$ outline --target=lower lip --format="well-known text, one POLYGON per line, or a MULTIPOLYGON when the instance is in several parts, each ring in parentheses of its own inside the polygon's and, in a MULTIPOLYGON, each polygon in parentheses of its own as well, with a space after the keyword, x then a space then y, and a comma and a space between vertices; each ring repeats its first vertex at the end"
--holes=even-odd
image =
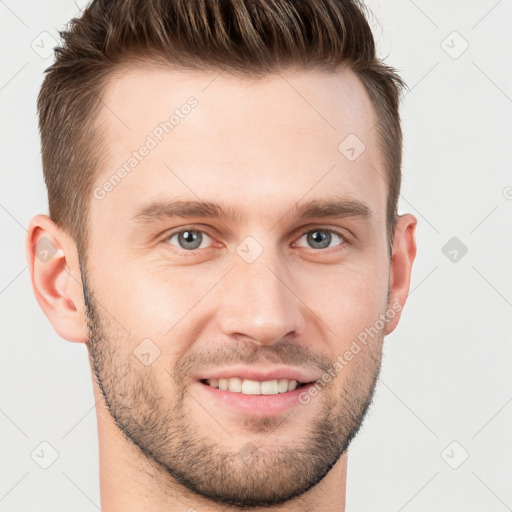
POLYGON ((200 393, 204 394, 208 400, 214 400, 224 406, 228 407, 236 412, 246 415, 255 416, 277 416, 298 405, 302 405, 298 397, 304 392, 308 392, 313 383, 306 384, 306 385, 291 391, 274 395, 249 395, 215 388, 201 382, 197 382, 197 386, 200 393))

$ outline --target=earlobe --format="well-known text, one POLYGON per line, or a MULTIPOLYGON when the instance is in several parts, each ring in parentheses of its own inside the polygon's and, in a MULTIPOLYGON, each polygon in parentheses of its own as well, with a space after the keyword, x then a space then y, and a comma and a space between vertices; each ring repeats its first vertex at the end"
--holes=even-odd
POLYGON ((386 335, 392 332, 398 324, 402 310, 406 302, 409 291, 411 277, 412 267, 417 251, 415 236, 415 232, 417 224, 417 219, 411 214, 402 215, 397 218, 390 272, 389 297, 388 308, 394 309, 397 313, 388 322, 385 333, 386 335))
POLYGON ((26 243, 26 252, 34 294, 41 308, 52 324, 57 333, 64 339, 75 342, 87 342, 88 336, 81 278, 75 244, 71 237, 60 228, 48 217, 44 215, 38 215, 30 221, 26 243))

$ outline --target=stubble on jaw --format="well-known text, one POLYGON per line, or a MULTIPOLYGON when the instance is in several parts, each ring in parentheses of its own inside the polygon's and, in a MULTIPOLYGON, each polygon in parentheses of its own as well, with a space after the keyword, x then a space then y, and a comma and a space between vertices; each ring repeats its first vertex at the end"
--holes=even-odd
MULTIPOLYGON (((223 447, 207 436, 188 419, 186 376, 196 363, 222 364, 222 360, 250 363, 265 361, 305 364, 312 356, 291 342, 264 348, 255 346, 242 354, 239 347, 230 347, 226 351, 192 355, 176 362, 172 378, 177 392, 173 405, 158 393, 159 383, 149 368, 136 363, 131 346, 133 341, 100 311, 91 290, 87 288, 83 274, 90 336, 88 344, 90 363, 110 414, 126 439, 139 448, 144 457, 162 474, 162 481, 174 481, 188 493, 199 495, 219 504, 249 508, 279 505, 303 495, 325 477, 343 454, 359 430, 372 400, 380 369, 383 336, 364 349, 370 351, 366 356, 354 358, 354 368, 338 397, 336 390, 337 377, 311 400, 323 400, 323 404, 315 416, 283 444, 283 433, 295 416, 308 410, 299 406, 286 417, 242 418, 240 424, 244 432, 265 437, 253 443, 234 442, 232 448, 223 447), (240 453, 244 447, 248 453, 241 457, 240 453)), ((314 363, 326 371, 333 361, 318 355, 314 363)))

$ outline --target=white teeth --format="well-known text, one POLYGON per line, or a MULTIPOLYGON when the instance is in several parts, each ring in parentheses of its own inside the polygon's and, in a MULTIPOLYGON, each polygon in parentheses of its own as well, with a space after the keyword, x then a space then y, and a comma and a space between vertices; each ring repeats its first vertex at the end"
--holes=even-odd
POLYGON ((261 393, 261 385, 259 381, 255 381, 246 379, 244 379, 242 383, 242 393, 245 394, 260 395, 261 393))
POLYGON ((279 393, 283 393, 288 391, 288 380, 286 379, 279 379, 278 384, 278 391, 279 393))
POLYGON ((294 390, 297 386, 297 384, 298 384, 296 380, 290 380, 288 384, 288 391, 290 391, 294 390))
POLYGON ((274 395, 291 391, 297 388, 298 384, 297 380, 277 379, 262 382, 248 379, 241 379, 237 377, 233 377, 231 378, 209 379, 205 380, 210 387, 218 388, 221 390, 228 390, 231 392, 254 395, 274 395))
POLYGON ((271 395, 278 394, 278 384, 277 380, 273 380, 271 381, 265 381, 261 383, 261 394, 266 395, 271 395))
POLYGON ((229 391, 234 392, 242 392, 242 380, 239 378, 230 378, 229 381, 229 391))

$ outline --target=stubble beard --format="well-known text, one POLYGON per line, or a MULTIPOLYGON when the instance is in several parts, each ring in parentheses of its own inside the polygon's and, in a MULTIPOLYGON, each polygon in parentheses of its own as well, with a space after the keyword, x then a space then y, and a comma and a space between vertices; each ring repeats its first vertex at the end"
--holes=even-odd
MULTIPOLYGON (((241 418, 236 430, 250 433, 255 442, 244 442, 233 435, 231 448, 208 437, 205 433, 214 431, 214 427, 205 428, 193 421, 190 409, 198 405, 182 381, 180 372, 174 372, 173 380, 177 390, 175 398, 164 396, 151 366, 144 366, 132 354, 137 343, 105 315, 100 314, 101 305, 97 307, 92 291, 87 288, 84 273, 82 277, 88 318, 89 334, 88 350, 91 367, 108 409, 115 423, 127 440, 138 448, 142 456, 153 465, 164 481, 219 504, 242 508, 269 507, 285 503, 306 493, 322 480, 345 452, 360 428, 371 404, 380 371, 383 334, 360 352, 354 360, 354 371, 347 372, 341 392, 336 378, 311 400, 321 400, 319 411, 312 419, 307 405, 295 407, 288 417, 277 420, 273 418, 241 418), (299 438, 291 439, 283 446, 275 446, 272 442, 277 431, 282 435, 293 420, 297 432, 298 415, 305 415, 299 438)), ((227 423, 219 415, 219 424, 227 423)))

